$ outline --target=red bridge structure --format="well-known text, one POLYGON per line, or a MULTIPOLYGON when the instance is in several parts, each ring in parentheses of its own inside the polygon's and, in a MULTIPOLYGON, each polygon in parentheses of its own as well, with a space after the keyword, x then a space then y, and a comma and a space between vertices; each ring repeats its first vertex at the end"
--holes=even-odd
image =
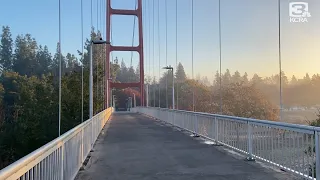
POLYGON ((114 10, 111 6, 111 0, 107 0, 107 14, 106 22, 107 20, 106 31, 106 41, 109 42, 111 41, 111 22, 110 20, 112 15, 126 15, 137 16, 138 20, 139 38, 139 42, 138 46, 115 46, 111 45, 111 43, 107 45, 106 68, 107 71, 105 72, 106 80, 106 87, 105 96, 106 98, 105 107, 109 107, 110 98, 109 97, 112 88, 126 88, 130 87, 134 88, 138 87, 140 90, 141 99, 140 97, 141 104, 140 102, 141 106, 144 106, 144 61, 143 44, 142 9, 142 0, 136 0, 138 1, 138 5, 137 9, 133 10, 115 9, 114 10), (134 51, 139 53, 140 78, 139 82, 125 83, 118 83, 110 81, 110 55, 112 51, 134 51))

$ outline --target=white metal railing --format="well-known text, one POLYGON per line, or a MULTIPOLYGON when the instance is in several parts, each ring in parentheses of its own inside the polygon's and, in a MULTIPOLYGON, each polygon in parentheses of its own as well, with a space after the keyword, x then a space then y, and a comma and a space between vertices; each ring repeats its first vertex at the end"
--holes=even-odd
POLYGON ((93 145, 105 124, 108 120, 113 112, 113 108, 109 108, 96 115, 91 119, 84 122, 55 139, 5 168, 0 171, 0 180, 15 180, 19 179, 24 180, 72 180, 74 179, 83 163, 93 146, 93 145))
POLYGON ((317 127, 293 124, 278 122, 245 118, 221 115, 205 113, 176 110, 147 107, 136 107, 131 111, 144 114, 166 122, 201 136, 212 140, 217 144, 224 145, 247 155, 249 160, 257 159, 271 164, 277 166, 286 171, 295 173, 305 178, 311 179, 315 179, 316 175, 320 180, 320 148, 319 144, 320 128, 317 127))

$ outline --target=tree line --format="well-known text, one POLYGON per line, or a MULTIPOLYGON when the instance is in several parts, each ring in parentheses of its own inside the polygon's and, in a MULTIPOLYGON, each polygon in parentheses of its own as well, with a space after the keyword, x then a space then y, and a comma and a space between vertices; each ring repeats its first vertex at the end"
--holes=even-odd
MULTIPOLYGON (((14 40, 9 27, 5 25, 2 29, 0 48, 0 169, 40 147, 58 136, 59 78, 59 43, 57 43, 57 51, 52 55, 47 46, 39 45, 35 39, 30 34, 18 35, 14 40)), ((91 37, 87 39, 84 49, 83 58, 77 58, 82 56, 82 52, 78 51, 78 55, 67 53, 62 55, 62 98, 61 131, 63 133, 74 127, 89 118, 89 57, 90 40, 99 36, 100 32, 96 32, 92 29, 91 37), (83 116, 82 113, 82 63, 83 65, 83 102, 83 116)), ((105 49, 101 46, 96 45, 94 49, 93 54, 94 60, 94 114, 103 110, 103 101, 104 84, 103 79, 104 69, 105 49)))

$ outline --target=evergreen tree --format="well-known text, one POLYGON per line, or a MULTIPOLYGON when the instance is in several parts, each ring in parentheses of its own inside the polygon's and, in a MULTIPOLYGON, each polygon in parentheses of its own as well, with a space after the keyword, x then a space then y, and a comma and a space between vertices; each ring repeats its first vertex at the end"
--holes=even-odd
MULTIPOLYGON (((54 77, 58 77, 59 76, 59 72, 60 58, 59 47, 59 43, 57 43, 56 53, 54 55, 52 63, 52 66, 50 67, 52 72, 54 76, 54 77)), ((62 55, 61 60, 61 70, 62 76, 66 71, 66 63, 65 58, 62 54, 61 57, 62 55)))
POLYGON ((50 69, 49 69, 52 64, 52 56, 48 49, 48 47, 46 46, 43 47, 40 45, 36 55, 37 63, 36 75, 39 77, 44 74, 48 74, 50 71, 50 69))
POLYGON ((305 76, 303 79, 305 83, 309 83, 311 79, 310 78, 309 74, 307 72, 305 76))
POLYGON ((242 77, 242 81, 245 83, 243 84, 247 84, 249 80, 248 79, 248 75, 246 71, 242 77))
POLYGON ((232 82, 235 83, 240 83, 241 81, 241 73, 240 75, 239 71, 236 71, 232 77, 232 82))
POLYGON ((290 82, 292 85, 296 85, 298 82, 297 78, 293 75, 290 82))
POLYGON ((185 81, 186 79, 186 73, 185 73, 183 65, 179 62, 178 66, 177 67, 175 75, 176 79, 177 84, 178 83, 181 83, 185 81))
POLYGON ((252 83, 257 84, 261 83, 262 82, 262 78, 260 77, 255 73, 253 76, 253 78, 251 80, 252 83))
POLYGON ((11 35, 10 29, 8 26, 4 26, 2 29, 1 39, 0 50, 0 63, 2 70, 3 70, 7 71, 12 69, 12 59, 13 61, 12 53, 13 41, 11 35))
POLYGON ((222 76, 222 85, 227 85, 231 83, 231 74, 229 70, 230 69, 226 69, 226 71, 222 76))
POLYGON ((220 84, 220 75, 219 71, 216 71, 215 77, 214 80, 214 84, 215 86, 219 86, 220 84))

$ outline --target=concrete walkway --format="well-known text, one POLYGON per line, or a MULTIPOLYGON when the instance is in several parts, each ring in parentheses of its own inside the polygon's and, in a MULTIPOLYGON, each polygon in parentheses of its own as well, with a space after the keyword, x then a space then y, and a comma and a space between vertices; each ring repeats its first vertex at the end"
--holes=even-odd
POLYGON ((187 180, 252 180, 295 179, 290 175, 281 172, 277 172, 265 167, 263 167, 256 162, 247 162, 241 157, 236 157, 224 151, 222 147, 216 147, 202 143, 198 140, 169 126, 165 126, 160 122, 141 115, 128 113, 116 113, 103 130, 95 146, 90 159, 84 170, 80 171, 76 179, 87 180, 187 180))

